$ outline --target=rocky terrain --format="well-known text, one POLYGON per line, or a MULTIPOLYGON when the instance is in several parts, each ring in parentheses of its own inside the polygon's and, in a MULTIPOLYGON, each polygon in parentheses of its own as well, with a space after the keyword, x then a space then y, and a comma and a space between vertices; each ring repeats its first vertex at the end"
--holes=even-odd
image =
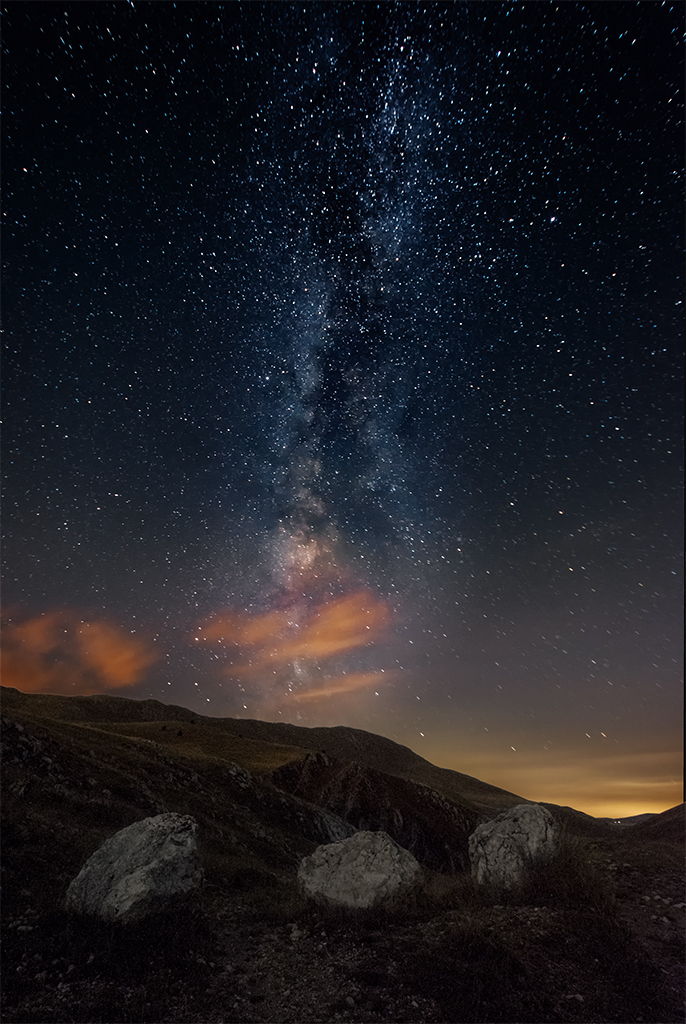
POLYGON ((684 891, 684 805, 636 824, 621 826, 547 804, 564 836, 558 856, 512 894, 478 889, 467 871, 468 837, 479 824, 524 801, 520 797, 435 766, 390 740, 352 729, 306 729, 280 724, 207 718, 159 702, 100 696, 70 698, 2 690, 3 786, 3 1019, 8 1022, 366 1022, 683 1021, 684 891), (71 915, 63 907, 67 888, 91 854, 114 833, 135 821, 168 811, 194 817, 205 876, 203 887, 168 914, 123 927, 71 915), (318 847, 364 830, 385 831, 418 859, 426 874, 426 887, 404 906, 355 912, 330 910, 308 903, 296 885, 297 866, 318 847))
POLYGON ((421 784, 367 767, 356 762, 342 761, 323 753, 309 753, 303 758, 289 763, 271 773, 270 780, 280 789, 305 799, 317 806, 330 810, 361 831, 370 828, 385 831, 427 867, 451 874, 469 869, 468 838, 483 817, 476 808, 453 803, 439 792, 421 784))

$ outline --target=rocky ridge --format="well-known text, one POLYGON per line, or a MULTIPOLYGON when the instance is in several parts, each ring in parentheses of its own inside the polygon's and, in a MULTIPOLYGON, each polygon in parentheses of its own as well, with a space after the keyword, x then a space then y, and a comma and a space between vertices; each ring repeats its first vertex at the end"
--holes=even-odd
POLYGON ((401 846, 411 852, 421 864, 434 870, 451 874, 469 869, 468 840, 475 827, 484 819, 484 814, 464 804, 459 806, 429 787, 352 762, 345 762, 323 753, 309 753, 304 758, 288 763, 270 774, 270 779, 277 787, 334 813, 358 829, 384 831, 401 846))

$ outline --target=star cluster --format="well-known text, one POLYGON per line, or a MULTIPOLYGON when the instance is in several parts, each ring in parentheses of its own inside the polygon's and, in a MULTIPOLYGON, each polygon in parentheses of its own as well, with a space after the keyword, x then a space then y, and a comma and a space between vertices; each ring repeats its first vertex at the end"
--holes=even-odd
POLYGON ((683 8, 678 4, 468 3, 187 4, 107 3, 6 4, 4 15, 4 478, 5 682, 25 689, 152 696, 208 713, 360 727, 396 738, 430 759, 528 796, 609 814, 665 808, 680 800, 682 583, 683 254, 683 8))

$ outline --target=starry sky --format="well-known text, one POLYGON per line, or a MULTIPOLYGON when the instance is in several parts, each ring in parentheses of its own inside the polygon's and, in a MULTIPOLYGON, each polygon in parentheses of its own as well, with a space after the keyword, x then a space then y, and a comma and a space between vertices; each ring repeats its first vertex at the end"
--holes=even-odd
POLYGON ((10 3, 4 5, 3 683, 30 691, 151 697, 211 715, 358 727, 396 739, 430 760, 534 799, 566 804, 604 817, 662 810, 682 800, 683 6, 677 3, 464 3, 10 3))

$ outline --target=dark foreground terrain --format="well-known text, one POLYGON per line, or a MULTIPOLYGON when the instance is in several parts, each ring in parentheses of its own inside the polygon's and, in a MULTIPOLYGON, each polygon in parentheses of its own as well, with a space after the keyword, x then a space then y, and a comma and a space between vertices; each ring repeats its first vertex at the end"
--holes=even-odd
POLYGON ((2 867, 3 1021, 42 1022, 356 1022, 675 1022, 684 1020, 684 806, 624 828, 549 804, 565 835, 560 856, 523 890, 511 895, 475 891, 466 869, 467 837, 475 826, 523 799, 457 773, 438 768, 389 740, 352 729, 316 729, 197 716, 183 708, 111 697, 63 698, 3 689, 3 862, 2 867), (203 890, 170 915, 123 929, 68 917, 60 907, 67 885, 99 843, 132 821, 167 810, 194 815, 206 874, 203 890), (356 914, 325 912, 306 905, 295 884, 298 862, 319 844, 353 828, 383 828, 414 853, 427 870, 427 887, 411 906, 356 914))

